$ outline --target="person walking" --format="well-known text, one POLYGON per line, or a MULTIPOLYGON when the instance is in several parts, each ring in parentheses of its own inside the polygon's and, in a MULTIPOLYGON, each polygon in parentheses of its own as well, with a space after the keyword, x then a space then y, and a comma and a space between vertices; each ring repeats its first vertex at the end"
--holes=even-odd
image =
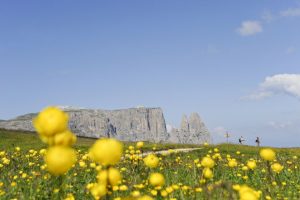
POLYGON ((258 138, 257 136, 255 141, 258 147, 260 146, 260 141, 259 136, 258 138))
POLYGON ((242 135, 239 139, 239 144, 241 144, 242 145, 245 140, 242 135))

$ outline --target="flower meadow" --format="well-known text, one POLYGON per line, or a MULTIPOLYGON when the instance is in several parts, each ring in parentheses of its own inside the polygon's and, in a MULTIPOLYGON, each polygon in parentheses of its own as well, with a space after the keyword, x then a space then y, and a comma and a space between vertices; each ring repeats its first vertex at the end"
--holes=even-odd
POLYGON ((67 200, 80 199, 112 199, 116 200, 127 199, 140 200, 163 199, 175 200, 184 199, 238 199, 243 200, 274 199, 300 199, 300 174, 298 153, 294 151, 282 150, 267 148, 259 148, 249 151, 244 148, 226 146, 226 148, 203 144, 201 149, 189 152, 177 152, 171 149, 162 154, 157 154, 155 148, 146 153, 145 145, 142 141, 132 145, 126 146, 121 142, 111 138, 102 138, 95 141, 88 150, 73 148, 77 138, 68 128, 68 115, 55 107, 47 107, 32 121, 41 141, 48 147, 40 149, 24 149, 17 147, 8 150, 0 148, 0 199, 63 199, 67 200))

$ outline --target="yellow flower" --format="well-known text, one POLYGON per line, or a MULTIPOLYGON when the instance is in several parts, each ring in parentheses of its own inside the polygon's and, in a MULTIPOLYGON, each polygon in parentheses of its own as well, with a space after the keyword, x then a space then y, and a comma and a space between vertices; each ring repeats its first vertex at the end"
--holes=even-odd
POLYGON ((97 140, 91 148, 89 152, 90 157, 95 161, 98 162, 103 165, 114 165, 117 163, 118 163, 121 158, 123 150, 123 144, 118 141, 114 139, 106 138, 101 139, 97 140))
POLYGON ((242 169, 243 171, 247 171, 249 168, 247 166, 243 166, 242 169))
POLYGON ((47 151, 46 149, 41 149, 39 152, 40 155, 45 155, 47 151))
POLYGON ((235 184, 232 186, 233 190, 239 191, 241 187, 240 185, 236 184, 235 184))
POLYGON ((120 170, 118 170, 115 168, 109 168, 108 173, 108 177, 110 185, 111 185, 113 186, 118 185, 121 180, 121 175, 119 171, 120 170))
POLYGON ((53 136, 54 134, 62 132, 66 130, 68 126, 68 115, 59 109, 55 107, 47 107, 47 108, 40 112, 37 117, 33 119, 33 124, 37 132, 41 135, 46 137, 53 136))
POLYGON ((106 195, 107 192, 106 185, 100 184, 95 184, 91 189, 91 193, 95 199, 98 199, 103 196, 106 195))
POLYGON ((98 173, 97 178, 99 184, 107 185, 108 184, 112 186, 118 185, 121 180, 121 175, 119 171, 115 168, 112 168, 112 167, 107 170, 102 170, 98 173))
POLYGON ((247 167, 252 170, 254 170, 256 167, 256 162, 253 160, 249 160, 247 163, 247 167))
POLYGON ((63 174, 69 170, 75 162, 76 160, 76 156, 75 152, 72 148, 60 146, 55 146, 49 148, 45 156, 45 161, 47 165, 47 169, 50 170, 48 171, 54 175, 59 175, 63 174))
POLYGON ((232 168, 237 166, 237 161, 235 159, 231 159, 230 161, 229 159, 228 166, 232 168))
POLYGON ((211 179, 213 177, 213 173, 211 169, 209 168, 204 168, 203 172, 203 176, 207 179, 211 179))
POLYGON ((75 200, 75 196, 74 198, 73 194, 69 193, 68 195, 67 193, 67 197, 63 200, 75 200))
POLYGON ((138 147, 136 148, 142 148, 144 146, 144 142, 140 141, 141 142, 137 142, 136 146, 138 147))
POLYGON ((164 197, 166 197, 168 194, 166 190, 162 190, 161 192, 161 196, 164 197))
POLYGON ((153 198, 147 195, 140 197, 136 200, 153 200, 153 198))
POLYGON ((122 185, 118 188, 120 188, 120 191, 124 191, 128 190, 128 187, 126 185, 122 185))
POLYGON ((275 163, 271 165, 272 170, 277 173, 281 172, 284 167, 278 163, 275 163))
POLYGON ((260 193, 245 185, 243 187, 242 185, 239 189, 240 200, 258 200, 260 196, 260 193))
POLYGON ((151 168, 154 168, 158 166, 159 162, 159 161, 158 157, 153 154, 149 154, 148 156, 144 158, 144 161, 145 165, 151 168))
POLYGON ((214 167, 215 163, 214 160, 208 157, 204 157, 201 162, 201 164, 203 167, 210 168, 214 167))
POLYGON ((85 162, 84 161, 80 161, 79 164, 80 167, 85 168, 87 166, 85 162))
POLYGON ((262 149, 260 152, 260 156, 265 160, 269 161, 273 161, 275 158, 275 153, 272 149, 268 148, 266 149, 262 149))
POLYGON ((152 173, 149 178, 149 181, 152 186, 163 186, 165 182, 164 176, 162 174, 158 173, 152 173))
POLYGON ((69 146, 73 145, 76 141, 77 138, 76 137, 70 130, 66 130, 66 131, 59 133, 54 136, 54 145, 69 146))

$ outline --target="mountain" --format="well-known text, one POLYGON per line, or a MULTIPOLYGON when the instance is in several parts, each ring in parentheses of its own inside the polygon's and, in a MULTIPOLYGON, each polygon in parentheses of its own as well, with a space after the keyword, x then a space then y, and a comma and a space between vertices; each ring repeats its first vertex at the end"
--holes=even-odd
POLYGON ((210 144, 211 138, 210 134, 204 123, 200 117, 198 113, 192 113, 189 118, 185 115, 183 115, 181 123, 181 127, 179 129, 175 128, 172 128, 170 135, 169 141, 173 142, 174 143, 195 144, 201 144, 205 142, 209 142, 210 144))
MULTIPOLYGON (((186 122, 191 129, 186 129, 186 127, 168 132, 167 129, 163 112, 161 108, 146 108, 142 106, 135 108, 112 110, 91 109, 79 108, 68 106, 57 106, 69 114, 69 127, 75 134, 79 136, 95 138, 106 137, 113 137, 123 141, 142 141, 161 142, 184 143, 203 143, 203 141, 209 141, 209 134, 204 124, 201 120, 198 114, 192 117, 186 122)), ((38 113, 30 113, 28 114, 22 115, 10 120, 0 121, 0 128, 12 130, 19 130, 34 131, 32 120, 38 113)))

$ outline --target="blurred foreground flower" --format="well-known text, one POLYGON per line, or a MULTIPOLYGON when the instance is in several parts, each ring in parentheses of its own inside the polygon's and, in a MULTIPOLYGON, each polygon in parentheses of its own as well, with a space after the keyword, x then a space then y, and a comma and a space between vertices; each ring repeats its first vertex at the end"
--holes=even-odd
POLYGON ((33 124, 40 137, 42 141, 51 146, 43 152, 41 150, 40 154, 43 155, 45 154, 44 158, 47 165, 48 171, 54 175, 61 175, 67 172, 73 165, 76 161, 76 153, 72 148, 68 147, 72 145, 76 142, 76 137, 68 128, 68 115, 61 110, 55 107, 48 107, 41 111, 38 115, 33 121, 33 124))
POLYGON ((55 175, 61 175, 67 172, 72 166, 76 161, 76 155, 75 151, 71 148, 70 147, 54 146, 55 147, 51 147, 47 150, 45 158, 45 161, 47 165, 47 170, 48 168, 49 172, 55 175))
POLYGON ((48 107, 39 113, 37 117, 33 120, 33 124, 36 130, 40 135, 48 137, 58 133, 66 130, 68 125, 68 115, 59 109, 55 107, 48 107))
POLYGON ((123 151, 123 144, 118 141, 114 139, 108 138, 104 138, 96 141, 92 147, 90 149, 89 154, 92 160, 93 160, 105 166, 112 165, 114 165, 120 161, 123 151))
POLYGON ((268 148, 266 149, 262 149, 260 152, 260 156, 265 160, 269 161, 273 161, 275 158, 275 153, 272 149, 268 148))

